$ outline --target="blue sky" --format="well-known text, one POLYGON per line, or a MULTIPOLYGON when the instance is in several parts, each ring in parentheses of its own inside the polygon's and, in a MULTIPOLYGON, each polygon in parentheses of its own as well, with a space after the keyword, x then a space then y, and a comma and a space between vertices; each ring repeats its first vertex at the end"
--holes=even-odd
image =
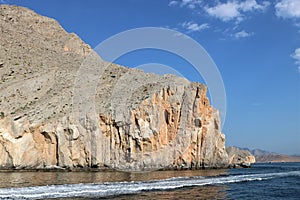
MULTIPOLYGON (((1 3, 14 4, 27 7, 41 14, 54 18, 69 32, 73 32, 80 36, 84 41, 93 47, 109 37, 125 30, 142 27, 163 27, 173 29, 189 35, 203 46, 213 59, 218 67, 223 79, 227 96, 227 113, 226 122, 223 130, 226 135, 226 144, 252 148, 259 148, 280 153, 295 154, 300 154, 300 0, 294 0, 198 0, 71 0, 0 0, 1 3)), ((203 79, 193 72, 193 67, 188 63, 165 52, 149 50, 142 52, 133 52, 120 58, 116 62, 125 66, 134 67, 147 63, 154 62, 159 63, 173 67, 191 81, 203 82, 203 79)))

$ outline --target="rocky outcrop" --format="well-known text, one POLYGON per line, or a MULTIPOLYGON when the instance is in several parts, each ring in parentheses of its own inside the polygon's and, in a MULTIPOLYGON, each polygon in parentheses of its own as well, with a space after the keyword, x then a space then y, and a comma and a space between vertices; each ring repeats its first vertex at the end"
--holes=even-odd
POLYGON ((225 138, 220 129, 219 112, 211 107, 206 96, 207 87, 198 83, 192 83, 185 79, 170 75, 162 76, 155 75, 105 62, 74 34, 67 34, 55 20, 43 17, 25 8, 1 5, 0 10, 0 69, 0 168, 77 168, 101 168, 105 167, 128 170, 139 170, 169 168, 174 169, 205 168, 228 167, 228 158, 225 148, 225 138), (95 77, 88 77, 89 73, 93 74, 95 70, 100 70, 102 75, 95 77), (91 86, 97 81, 95 89, 91 86), (85 73, 78 73, 82 68, 85 73))
POLYGON ((230 166, 235 167, 250 167, 251 165, 252 164, 256 162, 255 157, 247 150, 243 150, 236 147, 230 146, 231 147, 227 147, 226 150, 227 151, 229 160, 230 166))

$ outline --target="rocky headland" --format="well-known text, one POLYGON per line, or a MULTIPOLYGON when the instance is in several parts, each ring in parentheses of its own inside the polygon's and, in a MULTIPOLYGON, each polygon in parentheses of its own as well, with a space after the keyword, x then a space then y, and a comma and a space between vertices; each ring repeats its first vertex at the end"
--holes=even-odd
MULTIPOLYGON (((228 167, 231 161, 225 149, 225 135, 221 133, 219 115, 218 111, 211 106, 206 95, 207 87, 201 84, 190 82, 186 79, 170 75, 160 76, 121 66, 103 61, 92 49, 73 33, 68 33, 53 19, 39 15, 29 9, 15 6, 1 5, 0 10, 0 114, 0 169, 36 169, 59 168, 75 169, 80 168, 108 168, 126 170, 169 169, 195 169, 228 167), (86 66, 101 70, 101 76, 91 78, 87 77, 78 79, 86 74, 77 73, 88 58, 88 62, 86 66), (96 81, 97 85, 93 95, 89 96, 88 87, 96 81), (152 80, 151 84, 146 82, 152 80)), ((86 68, 87 73, 91 68, 86 68)))
POLYGON ((245 168, 252 166, 250 165, 256 162, 256 161, 255 157, 249 152, 251 151, 241 149, 236 147, 230 146, 231 147, 227 147, 226 150, 228 155, 229 161, 230 166, 233 167, 247 167, 245 168))

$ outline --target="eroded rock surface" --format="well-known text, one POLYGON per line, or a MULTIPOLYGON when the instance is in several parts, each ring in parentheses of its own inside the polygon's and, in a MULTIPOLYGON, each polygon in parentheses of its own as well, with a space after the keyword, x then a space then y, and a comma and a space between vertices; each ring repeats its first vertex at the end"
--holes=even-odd
POLYGON ((41 16, 25 8, 13 6, 1 5, 0 10, 0 113, 0 168, 55 168, 60 167, 72 169, 86 167, 125 169, 136 170, 165 168, 178 169, 228 167, 228 158, 225 148, 225 135, 221 133, 219 115, 218 111, 211 107, 206 96, 207 87, 198 83, 192 83, 185 79, 170 75, 162 76, 155 75, 105 62, 74 34, 65 32, 55 20, 41 16))
POLYGON ((229 162, 232 167, 250 167, 251 165, 252 164, 256 162, 255 157, 247 150, 243 150, 236 147, 230 146, 231 147, 227 147, 226 150, 228 154, 229 162))

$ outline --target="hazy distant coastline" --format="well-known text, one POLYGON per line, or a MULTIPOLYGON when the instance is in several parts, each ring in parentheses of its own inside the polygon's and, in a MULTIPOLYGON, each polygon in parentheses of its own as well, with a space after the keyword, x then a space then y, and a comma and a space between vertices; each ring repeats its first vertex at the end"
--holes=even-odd
POLYGON ((240 148, 246 150, 247 150, 253 154, 255 158, 257 163, 266 163, 270 162, 274 163, 279 162, 300 162, 300 155, 291 155, 281 154, 273 152, 271 152, 259 149, 253 149, 253 150, 246 148, 240 148))

